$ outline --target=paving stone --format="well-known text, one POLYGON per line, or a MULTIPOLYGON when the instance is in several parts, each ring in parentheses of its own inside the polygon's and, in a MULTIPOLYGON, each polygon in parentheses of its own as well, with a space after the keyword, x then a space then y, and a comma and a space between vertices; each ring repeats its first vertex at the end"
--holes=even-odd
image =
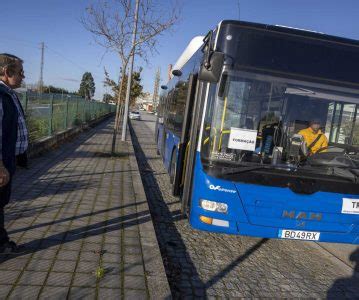
POLYGON ((21 272, 19 271, 10 271, 2 270, 0 273, 0 285, 14 284, 19 276, 21 275, 21 272))
POLYGON ((129 300, 144 299, 148 299, 148 297, 145 291, 141 290, 134 290, 126 289, 124 292, 124 298, 129 300))
POLYGON ((121 276, 117 275, 106 274, 99 282, 99 286, 101 287, 108 288, 121 288, 121 276))
POLYGON ((12 288, 12 285, 0 285, 0 299, 5 299, 8 294, 12 288))
POLYGON ((58 259, 56 260, 72 261, 76 261, 78 260, 79 252, 77 251, 65 250, 63 250, 59 252, 56 257, 58 259))
POLYGON ((143 259, 141 255, 135 255, 125 254, 124 259, 124 261, 128 264, 141 264, 142 266, 143 262, 143 259))
POLYGON ((52 270, 52 271, 57 272, 67 272, 71 273, 74 271, 76 264, 74 261, 70 261, 57 260, 54 264, 52 270))
POLYGON ((17 285, 10 295, 9 299, 29 299, 27 300, 37 299, 38 296, 40 292, 41 286, 27 286, 17 285))
POLYGON ((126 275, 125 273, 124 287, 125 291, 127 289, 146 289, 146 286, 144 277, 142 276, 126 275))
POLYGON ((140 241, 138 237, 125 237, 124 240, 125 245, 128 246, 140 246, 140 241))
POLYGON ((103 263, 102 265, 105 271, 105 275, 106 274, 116 275, 121 274, 122 270, 121 264, 119 262, 118 264, 114 263, 103 263))
POLYGON ((142 250, 140 246, 136 247, 137 246, 125 246, 125 254, 136 255, 140 255, 142 254, 142 250))
POLYGON ((74 287, 72 287, 70 291, 70 294, 68 299, 75 299, 73 300, 82 299, 96 299, 96 289, 94 288, 75 287, 74 287))
MULTIPOLYGON (((74 241, 70 242, 66 242, 63 244, 61 249, 64 250, 69 250, 78 251, 80 250, 82 245, 82 241, 74 241)), ((66 238, 65 239, 66 241, 66 238)))
POLYGON ((95 287, 96 285, 96 280, 95 271, 97 270, 94 270, 94 273, 76 273, 72 285, 76 287, 95 287))
POLYGON ((69 290, 69 287, 61 287, 45 286, 42 291, 39 297, 39 299, 43 299, 43 300, 47 299, 56 300, 61 300, 66 299, 67 294, 69 290))
POLYGON ((144 273, 144 269, 142 264, 125 264, 124 267, 124 273, 127 275, 143 275, 144 273))
POLYGON ((105 235, 105 243, 116 244, 118 244, 121 240, 121 236, 119 233, 118 237, 116 234, 116 236, 110 235, 111 234, 107 232, 105 235))
POLYGON ((104 251, 108 252, 106 253, 111 253, 116 254, 121 253, 121 245, 119 240, 117 244, 109 244, 107 243, 104 245, 103 246, 104 251))
POLYGON ((28 263, 28 259, 25 259, 20 257, 16 257, 16 258, 11 259, 1 262, 1 259, 0 262, 0 270, 5 270, 9 271, 14 270, 23 270, 27 263, 28 263))
POLYGON ((103 261, 107 263, 107 262, 118 263, 121 261, 121 257, 120 254, 106 253, 103 256, 103 261))
POLYGON ((81 251, 79 257, 81 261, 85 261, 98 262, 99 260, 99 254, 98 254, 93 251, 81 251))
POLYGON ((99 266, 99 264, 97 262, 85 261, 80 260, 77 266, 76 271, 76 272, 85 273, 94 273, 99 266))
POLYGON ((47 272, 28 271, 24 271, 18 283, 20 285, 37 285, 42 286, 47 276, 47 272))
POLYGON ((82 251, 86 251, 90 252, 95 251, 100 251, 102 247, 101 244, 91 243, 86 243, 86 242, 83 244, 82 251))
POLYGON ((44 259, 43 260, 39 259, 31 259, 29 263, 26 268, 26 270, 33 271, 41 271, 45 272, 49 270, 53 262, 52 260, 48 260, 44 259))
MULTIPOLYGON (((44 259, 51 260, 55 258, 56 257, 57 249, 52 248, 50 249, 49 249, 38 251, 33 255, 33 259, 40 259, 38 260, 44 259)), ((57 244, 56 248, 60 247, 57 244)), ((52 242, 51 245, 53 246, 52 242)))
POLYGON ((125 230, 124 234, 125 240, 127 237, 132 238, 139 238, 139 234, 138 230, 130 231, 132 230, 125 230))
POLYGON ((70 286, 73 274, 74 273, 65 273, 51 272, 46 282, 46 285, 51 286, 69 287, 70 286))
POLYGON ((121 291, 120 289, 110 288, 106 288, 100 287, 98 291, 98 298, 100 299, 113 300, 111 299, 116 300, 121 299, 121 291))

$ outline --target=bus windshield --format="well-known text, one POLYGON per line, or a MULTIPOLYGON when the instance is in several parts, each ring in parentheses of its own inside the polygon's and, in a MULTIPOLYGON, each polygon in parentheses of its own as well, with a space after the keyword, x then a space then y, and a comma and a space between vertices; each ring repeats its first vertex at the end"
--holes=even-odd
POLYGON ((311 174, 332 176, 344 178, 356 183, 359 172, 359 122, 356 121, 359 92, 344 92, 337 88, 325 88, 317 85, 265 76, 229 71, 223 73, 220 83, 210 87, 201 144, 201 151, 202 161, 209 163, 213 166, 226 166, 226 173, 232 173, 256 169, 274 169, 283 171, 304 170, 311 174))

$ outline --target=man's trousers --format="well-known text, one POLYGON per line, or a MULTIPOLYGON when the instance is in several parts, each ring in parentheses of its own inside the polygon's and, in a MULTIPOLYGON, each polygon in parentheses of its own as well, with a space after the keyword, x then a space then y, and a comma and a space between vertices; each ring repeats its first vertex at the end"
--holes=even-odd
POLYGON ((7 232, 5 228, 4 219, 4 207, 9 203, 11 194, 11 178, 9 182, 6 186, 0 188, 0 246, 5 243, 9 241, 9 238, 7 232))

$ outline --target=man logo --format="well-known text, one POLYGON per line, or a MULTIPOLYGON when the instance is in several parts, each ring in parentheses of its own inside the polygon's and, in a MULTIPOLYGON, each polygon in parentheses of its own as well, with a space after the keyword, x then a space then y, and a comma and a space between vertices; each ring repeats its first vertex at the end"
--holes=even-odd
POLYGON ((321 221, 322 219, 322 215, 321 213, 307 212, 302 212, 290 211, 284 210, 282 214, 283 219, 284 218, 287 218, 299 220, 314 220, 321 221))

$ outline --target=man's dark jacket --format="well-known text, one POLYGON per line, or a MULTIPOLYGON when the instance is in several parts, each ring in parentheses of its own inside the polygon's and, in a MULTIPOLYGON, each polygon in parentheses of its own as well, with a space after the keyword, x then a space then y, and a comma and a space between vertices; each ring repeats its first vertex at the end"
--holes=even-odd
POLYGON ((6 87, 0 84, 0 98, 2 103, 3 109, 3 117, 1 126, 2 134, 2 160, 4 165, 12 177, 15 172, 16 166, 16 158, 15 154, 16 150, 17 132, 18 128, 18 112, 13 100, 11 96, 8 92, 6 87))

